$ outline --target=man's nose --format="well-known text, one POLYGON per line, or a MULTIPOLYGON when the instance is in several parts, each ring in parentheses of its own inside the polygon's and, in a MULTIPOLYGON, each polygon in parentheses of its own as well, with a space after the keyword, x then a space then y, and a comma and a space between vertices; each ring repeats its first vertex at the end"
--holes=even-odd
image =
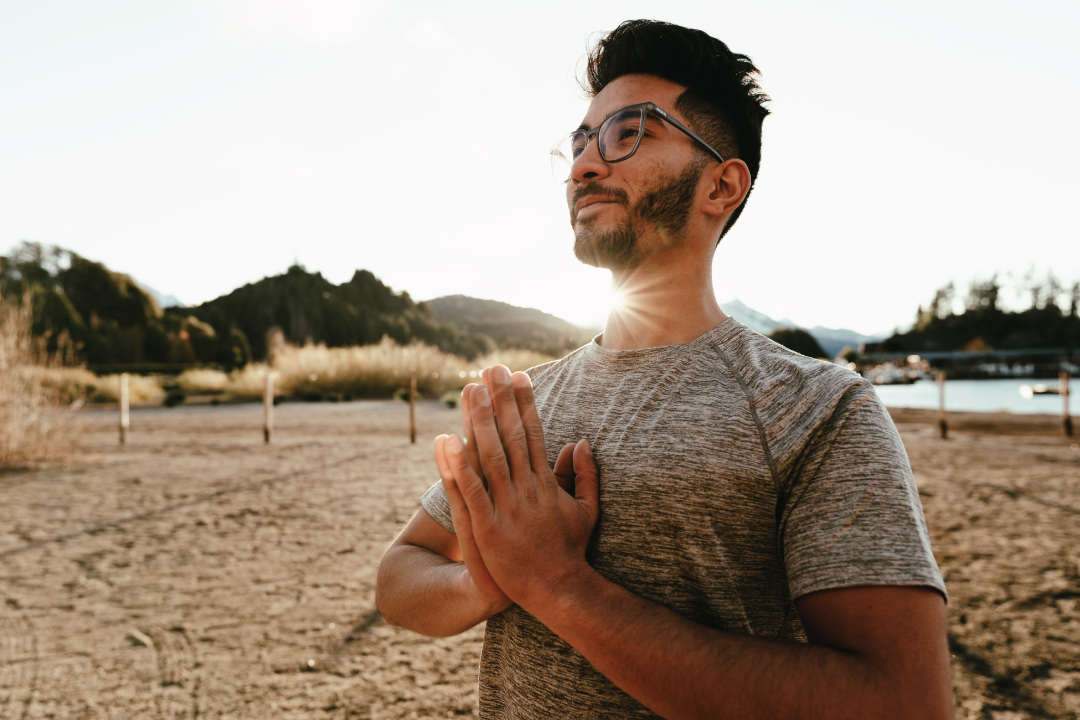
POLYGON ((598 137, 594 136, 589 141, 584 149, 572 163, 570 177, 571 181, 577 184, 601 177, 605 177, 609 172, 609 164, 603 160, 600 154, 598 144, 598 137))

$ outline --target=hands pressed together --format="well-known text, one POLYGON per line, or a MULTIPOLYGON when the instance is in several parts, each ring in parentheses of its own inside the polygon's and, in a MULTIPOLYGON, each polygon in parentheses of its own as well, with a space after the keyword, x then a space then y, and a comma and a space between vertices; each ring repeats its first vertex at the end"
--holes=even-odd
POLYGON ((465 386, 461 403, 466 439, 441 434, 435 441, 435 459, 448 497, 460 550, 476 596, 494 614, 516 603, 528 611, 553 599, 562 583, 588 567, 584 553, 599 514, 597 467, 586 439, 562 447, 553 471, 548 464, 544 435, 534 402, 531 380, 524 372, 511 373, 501 365, 484 370, 481 383, 465 386))

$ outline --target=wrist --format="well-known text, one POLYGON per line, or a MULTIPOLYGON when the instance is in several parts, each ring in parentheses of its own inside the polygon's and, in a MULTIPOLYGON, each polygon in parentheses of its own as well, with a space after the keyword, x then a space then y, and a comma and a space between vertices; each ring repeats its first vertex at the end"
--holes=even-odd
POLYGON ((485 620, 509 607, 513 602, 501 592, 493 593, 490 590, 486 592, 480 585, 476 583, 464 562, 457 563, 460 574, 458 579, 459 591, 466 603, 481 620, 485 620))
POLYGON ((599 581, 603 581, 603 577, 583 559, 579 563, 575 563, 542 584, 537 584, 536 590, 519 605, 550 628, 555 624, 560 624, 568 617, 576 613, 586 599, 597 592, 599 581))

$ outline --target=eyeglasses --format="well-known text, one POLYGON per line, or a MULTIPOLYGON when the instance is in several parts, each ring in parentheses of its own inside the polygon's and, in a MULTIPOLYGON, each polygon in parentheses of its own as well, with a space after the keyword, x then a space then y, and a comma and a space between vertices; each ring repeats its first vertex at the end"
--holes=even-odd
POLYGON ((595 136, 601 158, 608 163, 620 162, 633 156, 640 144, 646 128, 647 120, 650 116, 658 117, 699 143, 720 162, 725 162, 721 154, 685 125, 651 102, 646 102, 625 107, 617 110, 605 118, 596 128, 572 132, 550 149, 552 173, 557 181, 564 182, 569 180, 573 162, 586 148, 590 140, 595 136))

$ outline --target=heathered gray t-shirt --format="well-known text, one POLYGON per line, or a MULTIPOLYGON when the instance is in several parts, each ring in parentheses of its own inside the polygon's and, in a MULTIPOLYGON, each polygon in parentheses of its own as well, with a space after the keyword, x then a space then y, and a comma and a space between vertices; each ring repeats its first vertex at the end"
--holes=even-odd
MULTIPOLYGON (((864 585, 919 585, 946 591, 931 550, 917 489, 898 433, 870 384, 851 371, 792 352, 730 318, 688 344, 617 352, 603 348, 596 340, 561 359, 530 370, 551 465, 564 444, 588 438, 600 472, 600 519, 586 552, 590 564, 607 579, 703 625, 727 631, 805 642, 805 634, 792 600, 817 590, 864 585)), ((611 683, 574 649, 517 605, 488 620, 480 668, 480 711, 484 718, 651 718, 657 716, 611 683)), ((439 523, 453 532, 450 509, 440 482, 423 496, 422 506, 439 523)))

